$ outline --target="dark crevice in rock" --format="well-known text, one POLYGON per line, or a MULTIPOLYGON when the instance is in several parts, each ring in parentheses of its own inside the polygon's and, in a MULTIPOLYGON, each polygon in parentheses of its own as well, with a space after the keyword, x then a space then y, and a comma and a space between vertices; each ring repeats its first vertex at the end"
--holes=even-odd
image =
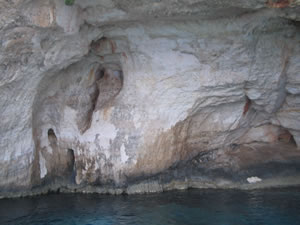
POLYGON ((288 143, 295 147, 297 147, 296 141, 295 140, 293 136, 288 130, 284 129, 278 136, 278 140, 279 142, 288 143))
POLYGON ((105 69, 101 67, 100 66, 96 72, 95 77, 96 81, 98 81, 103 78, 105 73, 105 69))
POLYGON ((57 143, 57 138, 55 133, 53 129, 51 127, 48 131, 48 138, 51 146, 52 145, 57 143))
POLYGON ((251 103, 252 103, 250 99, 249 100, 248 96, 246 96, 246 101, 243 111, 243 116, 245 116, 249 110, 250 106, 251 108, 251 103))
POLYGON ((67 154, 69 159, 68 163, 69 165, 68 164, 68 169, 71 175, 70 178, 71 176, 71 182, 74 183, 75 183, 76 174, 75 161, 75 157, 74 150, 72 149, 68 149, 68 150, 67 154))
POLYGON ((93 114, 95 110, 97 102, 99 95, 99 89, 97 85, 95 83, 94 87, 95 86, 94 90, 90 95, 91 106, 89 110, 87 111, 86 124, 84 128, 82 130, 81 128, 81 133, 83 133, 90 128, 92 122, 93 114))
POLYGON ((90 75, 90 79, 92 79, 93 83, 89 88, 89 101, 88 108, 86 112, 85 118, 81 118, 78 122, 78 127, 80 128, 81 134, 85 133, 91 126, 94 112, 101 110, 109 106, 122 89, 123 85, 123 73, 120 60, 120 52, 117 45, 115 41, 106 37, 103 37, 96 41, 92 41, 90 45, 90 55, 99 57, 99 64, 98 68, 94 73, 94 69, 91 70, 90 75))
POLYGON ((95 82, 94 86, 95 86, 94 90, 90 95, 91 106, 87 113, 87 122, 85 128, 82 130, 82 134, 83 133, 91 127, 92 120, 94 112, 95 112, 104 108, 111 103, 112 103, 115 98, 120 92, 122 88, 123 84, 123 72, 120 70, 114 70, 108 69, 101 67, 99 67, 95 74, 95 82))

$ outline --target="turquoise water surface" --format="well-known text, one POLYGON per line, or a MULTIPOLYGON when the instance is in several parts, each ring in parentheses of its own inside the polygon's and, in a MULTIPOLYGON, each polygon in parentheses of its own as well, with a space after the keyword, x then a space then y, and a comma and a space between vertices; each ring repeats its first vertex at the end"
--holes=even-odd
POLYGON ((151 225, 170 224, 174 225, 181 224, 187 225, 191 224, 218 225, 262 225, 266 224, 271 225, 289 225, 300 224, 300 188, 290 188, 286 189, 273 189, 249 191, 231 190, 193 190, 168 192, 159 194, 120 196, 115 196, 91 194, 87 195, 79 194, 50 194, 50 195, 18 199, 6 199, 0 200, 0 224, 15 225, 70 225, 133 224, 140 225, 144 224, 151 225))

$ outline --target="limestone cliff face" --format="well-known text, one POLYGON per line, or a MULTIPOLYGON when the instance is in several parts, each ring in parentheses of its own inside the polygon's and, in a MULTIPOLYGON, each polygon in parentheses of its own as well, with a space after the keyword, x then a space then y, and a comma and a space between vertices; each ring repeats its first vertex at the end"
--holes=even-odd
MULTIPOLYGON (((0 0, 0 116, 0 195, 41 192, 53 188, 62 188, 69 190, 126 193, 168 190, 174 188, 199 187, 251 187, 252 180, 259 181, 265 178, 270 181, 265 186, 274 184, 271 178, 283 172, 282 178, 300 175, 300 153, 297 148, 300 144, 300 58, 299 1, 267 1, 226 0, 221 1, 185 0, 142 1, 120 0, 77 0, 73 6, 66 6, 62 0, 14 0, 10 1, 0 0), (273 173, 280 163, 282 170, 273 173)), ((292 178, 283 182, 293 184, 298 182, 292 178)))

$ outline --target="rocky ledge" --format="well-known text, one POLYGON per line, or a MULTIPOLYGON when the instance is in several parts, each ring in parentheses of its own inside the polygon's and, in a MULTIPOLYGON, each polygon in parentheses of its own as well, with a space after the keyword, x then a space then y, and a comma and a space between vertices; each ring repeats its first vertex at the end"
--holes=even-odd
POLYGON ((141 193, 190 188, 256 188, 300 184, 300 16, 300 2, 296 0, 233 0, 162 0, 157 1, 109 0, 100 1, 94 0, 77 1, 47 0, 1 0, 0 5, 0 116, 0 197, 20 196, 44 193, 51 191, 72 192, 127 193, 141 193))

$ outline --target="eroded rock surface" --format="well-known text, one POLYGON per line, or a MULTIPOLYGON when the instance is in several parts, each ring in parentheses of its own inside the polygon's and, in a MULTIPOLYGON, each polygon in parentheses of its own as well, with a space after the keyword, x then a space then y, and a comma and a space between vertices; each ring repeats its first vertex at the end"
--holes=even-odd
POLYGON ((300 100, 300 58, 299 1, 247 1, 243 0, 209 1, 198 0, 184 1, 134 1, 128 0, 78 1, 72 6, 66 6, 62 0, 4 1, 0 2, 0 107, 1 111, 0 132, 0 196, 6 196, 38 193, 59 188, 66 191, 126 193, 161 191, 176 188, 199 187, 261 187, 284 184, 296 184, 300 174, 300 100))

